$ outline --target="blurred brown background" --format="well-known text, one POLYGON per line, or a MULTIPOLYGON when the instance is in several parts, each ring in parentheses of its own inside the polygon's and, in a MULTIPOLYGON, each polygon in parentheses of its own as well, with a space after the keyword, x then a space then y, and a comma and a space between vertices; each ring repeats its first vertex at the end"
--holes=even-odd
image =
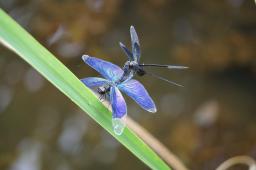
MULTIPOLYGON (((182 71, 173 71, 161 69, 151 69, 154 72, 184 85, 184 88, 175 87, 147 76, 141 78, 137 77, 145 86, 156 103, 158 110, 158 114, 150 114, 140 108, 137 104, 126 97, 128 105, 128 114, 154 135, 181 159, 191 169, 207 170, 216 168, 219 164, 228 158, 236 155, 245 154, 256 158, 256 42, 256 6, 254 0, 234 0, 212 1, 197 0, 191 1, 165 0, 122 1, 116 0, 56 0, 52 1, 48 0, 0 0, 0 7, 6 11, 38 40, 52 52, 69 68, 80 78, 97 75, 98 74, 82 62, 81 58, 82 54, 87 54, 110 61, 120 66, 124 64, 126 57, 118 46, 119 40, 130 46, 129 27, 134 24, 139 36, 142 48, 142 62, 147 63, 172 64, 179 64, 189 66, 190 70, 182 71)), ((122 169, 149 169, 137 159, 34 70, 17 56, 1 46, 0 51, 0 169, 21 170, 122 169)))

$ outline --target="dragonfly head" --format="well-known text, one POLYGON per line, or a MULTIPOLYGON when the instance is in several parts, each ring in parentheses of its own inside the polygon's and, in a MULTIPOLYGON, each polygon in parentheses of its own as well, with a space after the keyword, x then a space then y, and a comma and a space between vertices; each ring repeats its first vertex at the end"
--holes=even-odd
POLYGON ((136 70, 136 73, 140 76, 142 76, 146 74, 146 72, 143 68, 143 67, 138 66, 136 70))
POLYGON ((128 68, 128 70, 132 70, 138 74, 140 76, 142 76, 146 74, 145 69, 144 71, 143 67, 140 66, 137 61, 128 61, 125 63, 125 67, 123 68, 128 68))

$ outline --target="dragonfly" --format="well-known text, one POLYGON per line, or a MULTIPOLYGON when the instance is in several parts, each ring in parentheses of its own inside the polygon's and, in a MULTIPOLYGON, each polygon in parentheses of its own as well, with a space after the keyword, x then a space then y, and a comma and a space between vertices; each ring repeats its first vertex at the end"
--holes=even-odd
POLYGON ((125 127, 125 118, 127 114, 127 108, 126 103, 122 94, 121 95, 121 91, 130 97, 141 107, 145 110, 149 112, 155 113, 157 110, 154 102, 144 87, 140 82, 136 80, 131 78, 120 81, 124 73, 124 71, 118 66, 110 62, 94 57, 87 55, 83 55, 82 58, 84 62, 95 70, 100 73, 103 78, 97 77, 89 77, 81 79, 84 84, 91 89, 96 88, 99 95, 107 96, 110 100, 110 102, 112 109, 112 124, 113 130, 116 135, 121 135, 125 127))
POLYGON ((130 27, 130 31, 131 41, 132 51, 131 51, 121 42, 119 42, 119 45, 126 55, 128 59, 128 61, 126 61, 123 68, 124 72, 123 76, 121 77, 121 81, 132 78, 133 77, 136 75, 141 76, 145 76, 143 75, 148 74, 154 77, 175 85, 179 86, 183 86, 182 85, 164 78, 155 74, 149 72, 144 69, 146 67, 158 67, 170 69, 185 69, 189 68, 185 66, 173 65, 153 64, 144 64, 140 63, 141 52, 140 47, 139 39, 135 29, 134 26, 132 26, 130 27))

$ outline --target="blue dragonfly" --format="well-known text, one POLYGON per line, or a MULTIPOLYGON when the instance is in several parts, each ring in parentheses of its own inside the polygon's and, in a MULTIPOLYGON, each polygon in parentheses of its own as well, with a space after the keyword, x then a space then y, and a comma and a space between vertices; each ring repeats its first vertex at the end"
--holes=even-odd
POLYGON ((124 75, 124 71, 118 66, 112 63, 93 57, 87 55, 83 55, 82 58, 84 62, 101 74, 105 78, 93 77, 88 77, 80 80, 88 87, 92 89, 92 88, 96 88, 98 93, 102 96, 106 96, 109 97, 112 110, 112 123, 113 129, 115 134, 121 135, 125 127, 125 118, 127 114, 127 108, 126 103, 120 91, 124 92, 124 93, 130 97, 138 104, 144 109, 150 112, 156 112, 157 110, 154 102, 142 84, 138 81, 130 77, 121 81, 121 79, 124 75))
POLYGON ((124 52, 128 58, 128 60, 125 64, 123 68, 124 72, 123 76, 121 77, 121 81, 135 76, 136 75, 143 76, 146 74, 148 74, 154 77, 175 85, 179 86, 183 86, 174 82, 152 73, 149 72, 144 69, 144 67, 160 67, 170 69, 186 69, 189 67, 183 66, 172 65, 154 64, 141 64, 140 61, 141 53, 139 39, 135 29, 134 26, 132 26, 130 27, 130 31, 131 41, 132 51, 131 51, 121 42, 119 42, 119 44, 121 48, 124 52))

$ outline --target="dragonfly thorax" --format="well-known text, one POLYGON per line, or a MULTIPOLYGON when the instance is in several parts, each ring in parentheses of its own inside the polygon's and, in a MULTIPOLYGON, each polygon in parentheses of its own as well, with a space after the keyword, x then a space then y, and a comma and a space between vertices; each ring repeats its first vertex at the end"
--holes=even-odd
POLYGON ((101 86, 97 88, 98 93, 101 95, 103 95, 109 92, 110 90, 110 85, 103 85, 105 86, 101 86))
POLYGON ((137 61, 127 61, 125 64, 124 68, 128 69, 130 72, 133 71, 140 76, 142 76, 146 74, 146 73, 142 66, 139 65, 137 61))
POLYGON ((130 67, 134 67, 138 66, 138 62, 134 61, 128 61, 128 63, 130 67))

